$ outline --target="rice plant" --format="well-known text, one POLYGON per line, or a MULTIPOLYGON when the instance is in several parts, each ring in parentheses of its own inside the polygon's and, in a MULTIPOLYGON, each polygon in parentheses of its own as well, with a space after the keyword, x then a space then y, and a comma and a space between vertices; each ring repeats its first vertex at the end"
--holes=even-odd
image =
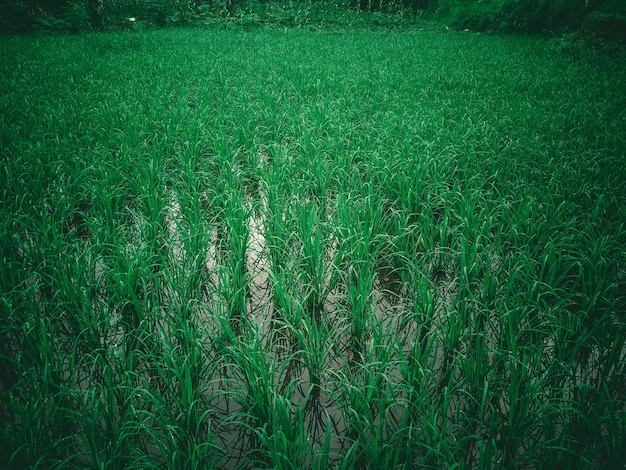
POLYGON ((0 58, 1 115, 0 226, 2 265, 0 272, 0 467, 16 468, 620 468, 626 447, 625 314, 626 297, 625 70, 622 52, 582 51, 575 57, 541 39, 499 37, 414 27, 397 31, 262 29, 248 31, 232 28, 135 31, 48 37, 3 37, 0 58))

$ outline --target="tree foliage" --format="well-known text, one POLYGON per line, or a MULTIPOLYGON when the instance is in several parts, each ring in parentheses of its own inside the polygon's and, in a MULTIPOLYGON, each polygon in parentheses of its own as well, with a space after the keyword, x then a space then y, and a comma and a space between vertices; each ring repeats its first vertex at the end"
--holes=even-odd
POLYGON ((0 8, 0 30, 12 32, 39 30, 61 30, 75 32, 90 28, 119 26, 123 20, 131 17, 150 22, 156 25, 163 25, 170 20, 189 20, 193 18, 198 6, 202 3, 212 3, 213 0, 208 0, 204 2, 193 0, 7 0, 0 8))
MULTIPOLYGON (((441 21, 456 28, 490 32, 511 32, 529 34, 552 32, 578 32, 594 39, 626 42, 623 32, 626 28, 626 2, 622 0, 301 0, 289 3, 306 4, 308 8, 315 5, 332 4, 338 9, 345 8, 374 12, 400 12, 417 14, 441 21)), ((227 16, 245 8, 254 10, 254 5, 286 4, 284 0, 39 0, 4 0, 0 5, 0 31, 15 32, 42 30, 77 32, 92 28, 128 26, 128 18, 135 18, 139 21, 159 26, 172 22, 190 22, 210 16, 227 16)))
POLYGON ((484 0, 480 1, 466 0, 438 0, 438 14, 455 26, 475 30, 488 31, 534 33, 564 29, 574 29, 579 27, 584 17, 597 8, 603 2, 596 0, 484 0))

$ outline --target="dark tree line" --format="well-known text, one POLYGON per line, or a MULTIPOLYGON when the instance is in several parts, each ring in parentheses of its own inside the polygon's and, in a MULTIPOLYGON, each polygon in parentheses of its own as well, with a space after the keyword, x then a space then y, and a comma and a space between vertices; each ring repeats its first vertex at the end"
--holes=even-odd
POLYGON ((608 16, 618 18, 626 14, 626 3, 622 0, 484 0, 480 2, 465 0, 427 0, 429 4, 436 4, 436 8, 442 16, 448 18, 455 26, 483 31, 492 31, 533 33, 567 31, 576 31, 584 27, 588 17, 608 16))
POLYGON ((582 28, 594 30, 596 34, 602 34, 608 37, 612 35, 614 39, 620 39, 620 31, 626 31, 626 0, 447 0, 351 0, 352 6, 364 10, 396 11, 400 9, 411 11, 442 20, 459 28, 479 31, 535 33, 548 32, 578 31, 582 28))
POLYGON ((77 31, 110 26, 114 26, 125 18, 136 17, 161 25, 174 18, 192 18, 192 14, 202 4, 210 4, 218 0, 5 0, 0 9, 0 28, 5 31, 30 31, 39 29, 77 31))
POLYGON ((62 0, 6 0, 0 7, 0 28, 5 31, 30 31, 37 28, 54 30, 52 29, 77 31, 81 29, 100 26, 100 0, 82 0, 78 1, 62 0))
MULTIPOLYGON (((586 31, 589 35, 603 39, 626 43, 626 0, 388 0, 328 0, 340 6, 365 11, 395 12, 402 11, 437 19, 458 28, 480 31, 529 33, 586 31)), ((126 17, 138 17, 159 26, 170 21, 193 21, 206 14, 221 15, 226 14, 253 2, 268 3, 275 0, 3 0, 0 4, 0 30, 11 32, 25 32, 39 29, 77 32, 90 29, 115 26, 126 17)), ((323 3, 327 0, 303 0, 307 2, 323 3)))

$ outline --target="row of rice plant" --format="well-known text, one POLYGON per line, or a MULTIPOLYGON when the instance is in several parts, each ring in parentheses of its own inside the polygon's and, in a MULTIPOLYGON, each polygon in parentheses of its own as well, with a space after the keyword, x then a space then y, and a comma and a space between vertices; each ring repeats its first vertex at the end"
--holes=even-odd
POLYGON ((625 309, 626 301, 625 70, 623 57, 592 51, 573 59, 545 40, 503 38, 430 30, 336 33, 260 30, 254 32, 194 29, 3 39, 0 60, 2 170, 0 174, 0 230, 2 253, 0 307, 0 465, 4 468, 619 468, 626 456, 625 309))

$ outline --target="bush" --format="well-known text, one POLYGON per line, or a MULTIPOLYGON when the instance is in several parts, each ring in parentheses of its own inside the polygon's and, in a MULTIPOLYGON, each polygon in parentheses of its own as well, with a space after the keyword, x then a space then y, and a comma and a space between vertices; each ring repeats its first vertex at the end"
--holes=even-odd
POLYGON ((554 30, 552 31, 570 32, 578 31, 586 15, 590 13, 591 7, 583 0, 555 0, 553 10, 550 21, 549 29, 554 30))
POLYGON ((94 6, 98 0, 79 0, 69 1, 65 0, 51 1, 28 2, 21 0, 12 0, 8 2, 2 2, 0 9, 0 31, 9 32, 47 31, 66 32, 72 32, 76 33, 90 29, 97 18, 96 12, 94 6), (90 9, 94 9, 94 14, 90 14, 90 9))
POLYGON ((504 4, 499 12, 498 17, 500 18, 499 29, 505 31, 512 31, 528 33, 535 33, 543 31, 549 28, 554 10, 554 3, 549 0, 520 0, 516 1, 510 1, 504 4))
POLYGON ((33 30, 37 31, 60 32, 69 30, 69 25, 63 19, 50 15, 41 13, 33 16, 33 30))
POLYGON ((0 32, 17 32, 31 30, 33 23, 33 19, 26 4, 20 0, 16 0, 0 4, 0 32))
POLYGON ((76 33, 90 29, 90 16, 85 5, 77 2, 72 2, 65 8, 61 17, 62 20, 70 31, 76 33))
POLYGON ((103 0, 103 11, 105 22, 110 25, 119 25, 120 21, 132 17, 145 24, 150 24, 162 26, 170 22, 188 22, 198 18, 201 9, 197 7, 193 0, 103 0))
POLYGON ((586 17, 583 23, 581 30, 582 36, 597 42, 608 42, 626 45, 626 16, 610 13, 594 12, 586 17))
POLYGON ((493 1, 488 1, 476 2, 464 0, 440 0, 439 5, 438 14, 447 22, 454 27, 460 29, 468 29, 480 31, 484 31, 495 30, 494 26, 497 22, 496 18, 499 6, 493 1))
POLYGON ((232 0, 214 0, 208 3, 204 3, 198 7, 199 16, 203 19, 207 19, 223 17, 228 16, 231 12, 233 8, 233 4, 232 0))
MULTIPOLYGON (((579 0, 439 0, 437 12, 440 18, 457 28, 480 31, 503 32, 511 32, 533 34, 548 32, 570 32, 579 30, 586 16, 599 6, 599 2, 579 0)), ((608 11, 614 18, 617 5, 623 5, 618 1, 608 0, 601 4, 600 12, 608 11)))

